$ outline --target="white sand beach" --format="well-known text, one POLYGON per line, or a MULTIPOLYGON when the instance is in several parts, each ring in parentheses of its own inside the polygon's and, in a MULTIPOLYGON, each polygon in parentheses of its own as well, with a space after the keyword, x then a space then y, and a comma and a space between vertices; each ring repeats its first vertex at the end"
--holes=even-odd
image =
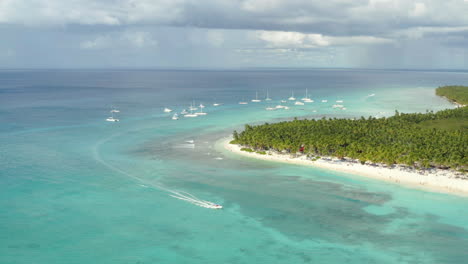
POLYGON ((468 176, 453 171, 437 169, 433 169, 425 171, 421 171, 407 168, 402 166, 386 167, 374 165, 363 165, 358 162, 345 161, 330 157, 323 157, 315 161, 306 158, 306 155, 300 155, 282 154, 270 151, 265 155, 252 152, 241 151, 241 145, 228 144, 232 138, 225 138, 220 143, 227 151, 247 157, 270 161, 318 167, 338 171, 385 181, 404 185, 408 187, 463 196, 468 196, 468 176))

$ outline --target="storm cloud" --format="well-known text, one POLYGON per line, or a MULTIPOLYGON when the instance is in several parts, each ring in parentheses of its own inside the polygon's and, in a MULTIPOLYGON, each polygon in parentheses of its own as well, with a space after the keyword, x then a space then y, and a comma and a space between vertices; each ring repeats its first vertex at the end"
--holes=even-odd
POLYGON ((299 0, 222 0, 218 1, 198 0, 103 0, 99 1, 81 0, 64 1, 58 0, 1 0, 0 5, 0 67, 198 67, 279 66, 342 67, 468 68, 468 15, 468 0, 419 0, 415 1, 393 0, 335 0, 321 1, 299 0), (65 55, 69 60, 61 60, 65 55))

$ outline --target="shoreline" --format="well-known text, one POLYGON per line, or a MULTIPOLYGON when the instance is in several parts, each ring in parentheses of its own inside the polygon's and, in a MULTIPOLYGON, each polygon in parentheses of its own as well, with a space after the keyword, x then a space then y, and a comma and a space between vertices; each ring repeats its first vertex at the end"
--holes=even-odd
POLYGON ((468 179, 462 179, 455 171, 436 169, 432 169, 429 171, 421 171, 414 169, 407 168, 397 165, 391 168, 357 163, 349 161, 345 161, 332 157, 323 157, 315 161, 306 158, 306 154, 295 157, 291 156, 295 154, 281 154, 267 150, 265 155, 252 152, 241 151, 242 146, 228 143, 233 139, 229 138, 223 138, 220 143, 224 149, 241 156, 268 161, 310 166, 332 170, 369 178, 390 182, 412 188, 422 190, 468 197, 468 179))

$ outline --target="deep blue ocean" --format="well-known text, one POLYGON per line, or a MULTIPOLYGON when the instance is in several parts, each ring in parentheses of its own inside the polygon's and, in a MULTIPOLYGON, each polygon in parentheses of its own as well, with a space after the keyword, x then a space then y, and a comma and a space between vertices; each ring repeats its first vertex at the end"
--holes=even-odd
POLYGON ((249 159, 226 152, 216 144, 235 130, 242 130, 243 125, 300 118, 390 116, 395 112, 417 112, 454 108, 449 102, 435 95, 435 88, 444 84, 468 84, 468 72, 296 69, 258 70, 0 70, 0 263, 12 264, 51 263, 61 264, 106 263, 138 264, 151 263, 466 263, 468 258, 468 198, 414 189, 353 175, 318 169, 249 159), (204 104, 207 116, 171 120, 172 114, 188 108, 191 103, 204 104), (213 210, 173 197, 174 192, 223 205, 223 210, 213 210), (305 97, 305 89, 315 102, 301 106, 279 102, 293 95, 298 98, 305 97), (273 101, 239 105, 238 101, 250 101, 257 94, 262 101, 268 92, 273 101), (289 110, 265 111, 266 106, 289 105, 289 110), (113 108, 120 110, 115 116, 120 122, 105 122, 113 108), (346 109, 332 108, 340 100, 346 109), (166 107, 172 109, 172 113, 163 112, 166 107))

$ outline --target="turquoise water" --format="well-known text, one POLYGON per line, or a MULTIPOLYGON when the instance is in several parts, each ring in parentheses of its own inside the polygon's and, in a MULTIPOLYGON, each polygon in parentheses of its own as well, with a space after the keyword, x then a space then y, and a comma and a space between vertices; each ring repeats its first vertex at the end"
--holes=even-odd
POLYGON ((313 70, 238 71, 1 71, 0 77, 0 263, 465 263, 468 253, 468 198, 410 189, 392 184, 326 170, 247 159, 216 149, 215 142, 246 124, 300 118, 379 116, 392 115, 395 109, 405 112, 421 112, 454 107, 435 96, 433 89, 439 85, 468 83, 468 74, 464 72, 313 70), (303 97, 306 87, 315 103, 292 107, 287 111, 266 111, 267 103, 237 105, 237 101, 253 99, 257 90, 262 99, 267 88, 275 106, 294 91, 297 98, 303 97), (206 104, 208 116, 174 121, 161 110, 166 106, 178 111, 188 107, 192 100, 206 104), (201 199, 222 204, 224 210, 211 210, 171 197, 171 191, 187 192, 201 199), (119 108, 120 123, 104 122, 112 105, 119 108), (331 105, 342 99, 347 110, 332 109, 331 105), (218 107, 210 106, 214 101, 224 104, 218 107), (193 146, 186 140, 195 140, 193 146))

